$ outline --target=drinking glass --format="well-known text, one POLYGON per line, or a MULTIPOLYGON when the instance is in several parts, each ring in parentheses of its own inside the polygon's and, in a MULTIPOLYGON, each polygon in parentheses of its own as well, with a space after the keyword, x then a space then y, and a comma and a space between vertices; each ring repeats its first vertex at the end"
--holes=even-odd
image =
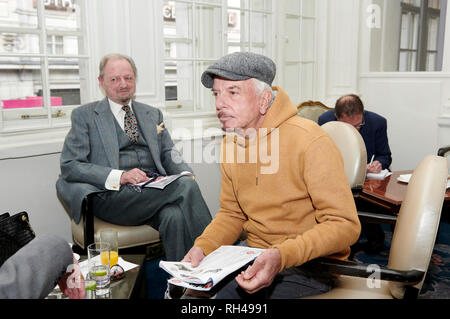
POLYGON ((111 267, 118 263, 118 234, 117 230, 113 229, 104 229, 100 231, 100 243, 108 243, 110 246, 110 267, 111 267))
POLYGON ((96 284, 96 298, 109 298, 110 294, 110 278, 109 274, 110 266, 110 245, 107 243, 94 243, 88 246, 88 257, 89 275, 91 279, 95 280, 96 284))
POLYGON ((95 299, 96 291, 96 282, 93 278, 92 280, 90 274, 88 274, 86 279, 85 280, 85 299, 95 299))

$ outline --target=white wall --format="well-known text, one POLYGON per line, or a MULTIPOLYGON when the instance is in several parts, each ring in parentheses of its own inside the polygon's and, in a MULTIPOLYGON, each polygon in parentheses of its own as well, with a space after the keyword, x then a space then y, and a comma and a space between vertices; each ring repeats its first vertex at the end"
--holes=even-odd
POLYGON ((366 108, 388 118, 388 136, 393 158, 391 169, 398 170, 414 169, 423 158, 430 154, 436 154, 439 147, 450 144, 450 131, 449 122, 445 115, 446 111, 442 104, 449 98, 450 86, 450 78, 448 74, 431 74, 382 73, 378 74, 366 74, 361 76, 360 87, 360 92, 366 108))
POLYGON ((56 197, 55 183, 59 174, 59 153, 39 156, 13 159, 0 160, 0 174, 4 182, 0 186, 1 201, 0 202, 0 213, 6 212, 15 213, 25 211, 29 214, 31 225, 37 234, 50 233, 58 235, 71 242, 71 234, 69 218, 56 197))

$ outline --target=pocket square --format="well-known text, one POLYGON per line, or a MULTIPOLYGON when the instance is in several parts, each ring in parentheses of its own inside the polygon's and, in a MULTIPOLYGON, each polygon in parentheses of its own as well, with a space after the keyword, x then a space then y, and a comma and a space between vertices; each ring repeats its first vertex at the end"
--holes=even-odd
POLYGON ((165 123, 163 122, 162 122, 158 125, 157 126, 157 132, 158 136, 161 132, 163 132, 165 128, 164 127, 165 123))

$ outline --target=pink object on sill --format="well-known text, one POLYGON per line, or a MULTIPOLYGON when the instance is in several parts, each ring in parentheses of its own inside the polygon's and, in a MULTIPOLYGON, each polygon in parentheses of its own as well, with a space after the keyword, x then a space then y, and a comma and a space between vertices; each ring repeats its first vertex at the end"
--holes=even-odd
MULTIPOLYGON (((42 107, 43 105, 43 97, 41 96, 29 96, 25 99, 3 100, 3 109, 22 108, 38 107, 42 107)), ((62 97, 51 97, 51 106, 61 106, 62 104, 62 97)))

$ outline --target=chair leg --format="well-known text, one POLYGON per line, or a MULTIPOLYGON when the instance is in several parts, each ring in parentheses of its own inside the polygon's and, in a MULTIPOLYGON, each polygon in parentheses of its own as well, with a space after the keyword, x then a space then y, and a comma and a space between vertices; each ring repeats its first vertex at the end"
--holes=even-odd
POLYGON ((84 215, 84 245, 87 250, 87 246, 93 243, 94 243, 94 219, 93 206, 92 202, 88 196, 85 200, 84 215))
POLYGON ((79 254, 80 255, 87 255, 87 249, 84 249, 76 244, 75 242, 72 247, 72 251, 75 253, 79 254))

